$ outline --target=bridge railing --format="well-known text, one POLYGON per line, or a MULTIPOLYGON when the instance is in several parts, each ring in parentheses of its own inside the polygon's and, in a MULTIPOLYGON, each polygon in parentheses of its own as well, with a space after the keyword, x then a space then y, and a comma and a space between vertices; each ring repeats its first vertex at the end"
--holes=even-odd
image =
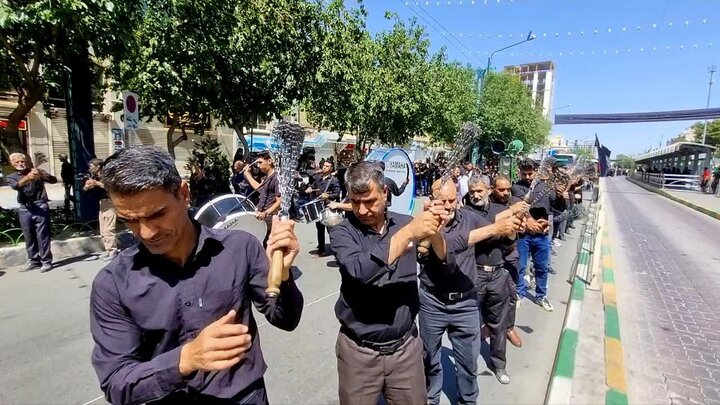
POLYGON ((632 176, 636 179, 658 188, 665 189, 689 190, 700 191, 700 176, 696 175, 669 174, 661 173, 656 173, 637 172, 632 176))

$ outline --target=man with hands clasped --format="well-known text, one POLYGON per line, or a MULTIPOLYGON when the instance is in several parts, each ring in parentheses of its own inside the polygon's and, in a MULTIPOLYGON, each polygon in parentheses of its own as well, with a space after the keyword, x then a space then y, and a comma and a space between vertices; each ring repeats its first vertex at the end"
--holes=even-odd
POLYGON ((106 399, 113 404, 176 404, 180 403, 225 404, 268 404, 263 377, 266 367, 258 338, 258 328, 250 306, 251 302, 275 327, 290 331, 298 326, 303 306, 303 298, 290 274, 290 268, 299 251, 292 221, 280 221, 275 217, 265 250, 254 236, 242 231, 209 229, 188 217, 189 187, 181 178, 170 155, 154 146, 141 146, 122 150, 107 159, 100 176, 119 217, 123 219, 140 243, 119 253, 114 261, 98 273, 93 283, 90 304, 90 326, 95 345, 91 359, 106 399), (283 277, 278 298, 267 297, 269 257, 276 250, 283 251, 283 277))
POLYGON ((331 246, 338 262, 341 275, 340 293, 335 309, 340 326, 336 347, 340 404, 366 404, 377 403, 381 393, 388 404, 426 404, 425 379, 422 356, 423 349, 415 323, 419 308, 417 280, 417 260, 415 247, 420 240, 430 237, 432 246, 444 257, 445 243, 439 232, 446 215, 442 206, 434 206, 414 218, 388 211, 383 170, 377 163, 365 161, 352 165, 345 174, 351 209, 342 223, 330 229, 331 246))

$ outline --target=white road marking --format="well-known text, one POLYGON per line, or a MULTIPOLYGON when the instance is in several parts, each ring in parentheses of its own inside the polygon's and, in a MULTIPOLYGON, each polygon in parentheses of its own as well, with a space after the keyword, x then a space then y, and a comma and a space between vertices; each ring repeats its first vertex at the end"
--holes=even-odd
POLYGON ((96 398, 83 404, 84 405, 88 405, 93 403, 99 400, 104 398, 104 396, 100 396, 96 398))

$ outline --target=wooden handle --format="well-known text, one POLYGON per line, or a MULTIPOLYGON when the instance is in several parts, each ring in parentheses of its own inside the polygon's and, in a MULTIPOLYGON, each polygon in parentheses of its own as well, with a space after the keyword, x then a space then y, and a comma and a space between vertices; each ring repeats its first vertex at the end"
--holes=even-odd
POLYGON ((429 253, 429 251, 431 244, 430 238, 426 238, 421 240, 418 244, 417 248, 418 252, 424 255, 425 254, 429 253))
POLYGON ((270 268, 268 274, 268 286, 266 290, 267 295, 273 297, 277 297, 280 293, 280 285, 282 281, 283 269, 283 252, 280 250, 275 250, 272 255, 271 259, 270 268))

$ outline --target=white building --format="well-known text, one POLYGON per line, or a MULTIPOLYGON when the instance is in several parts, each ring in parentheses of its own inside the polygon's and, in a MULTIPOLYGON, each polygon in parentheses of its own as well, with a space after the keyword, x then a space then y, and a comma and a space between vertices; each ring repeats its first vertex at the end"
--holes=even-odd
POLYGON ((543 116, 547 118, 552 110, 554 94, 555 68, 553 61, 543 61, 504 67, 505 71, 518 75, 523 83, 527 86, 531 93, 532 99, 536 108, 541 109, 543 116))

